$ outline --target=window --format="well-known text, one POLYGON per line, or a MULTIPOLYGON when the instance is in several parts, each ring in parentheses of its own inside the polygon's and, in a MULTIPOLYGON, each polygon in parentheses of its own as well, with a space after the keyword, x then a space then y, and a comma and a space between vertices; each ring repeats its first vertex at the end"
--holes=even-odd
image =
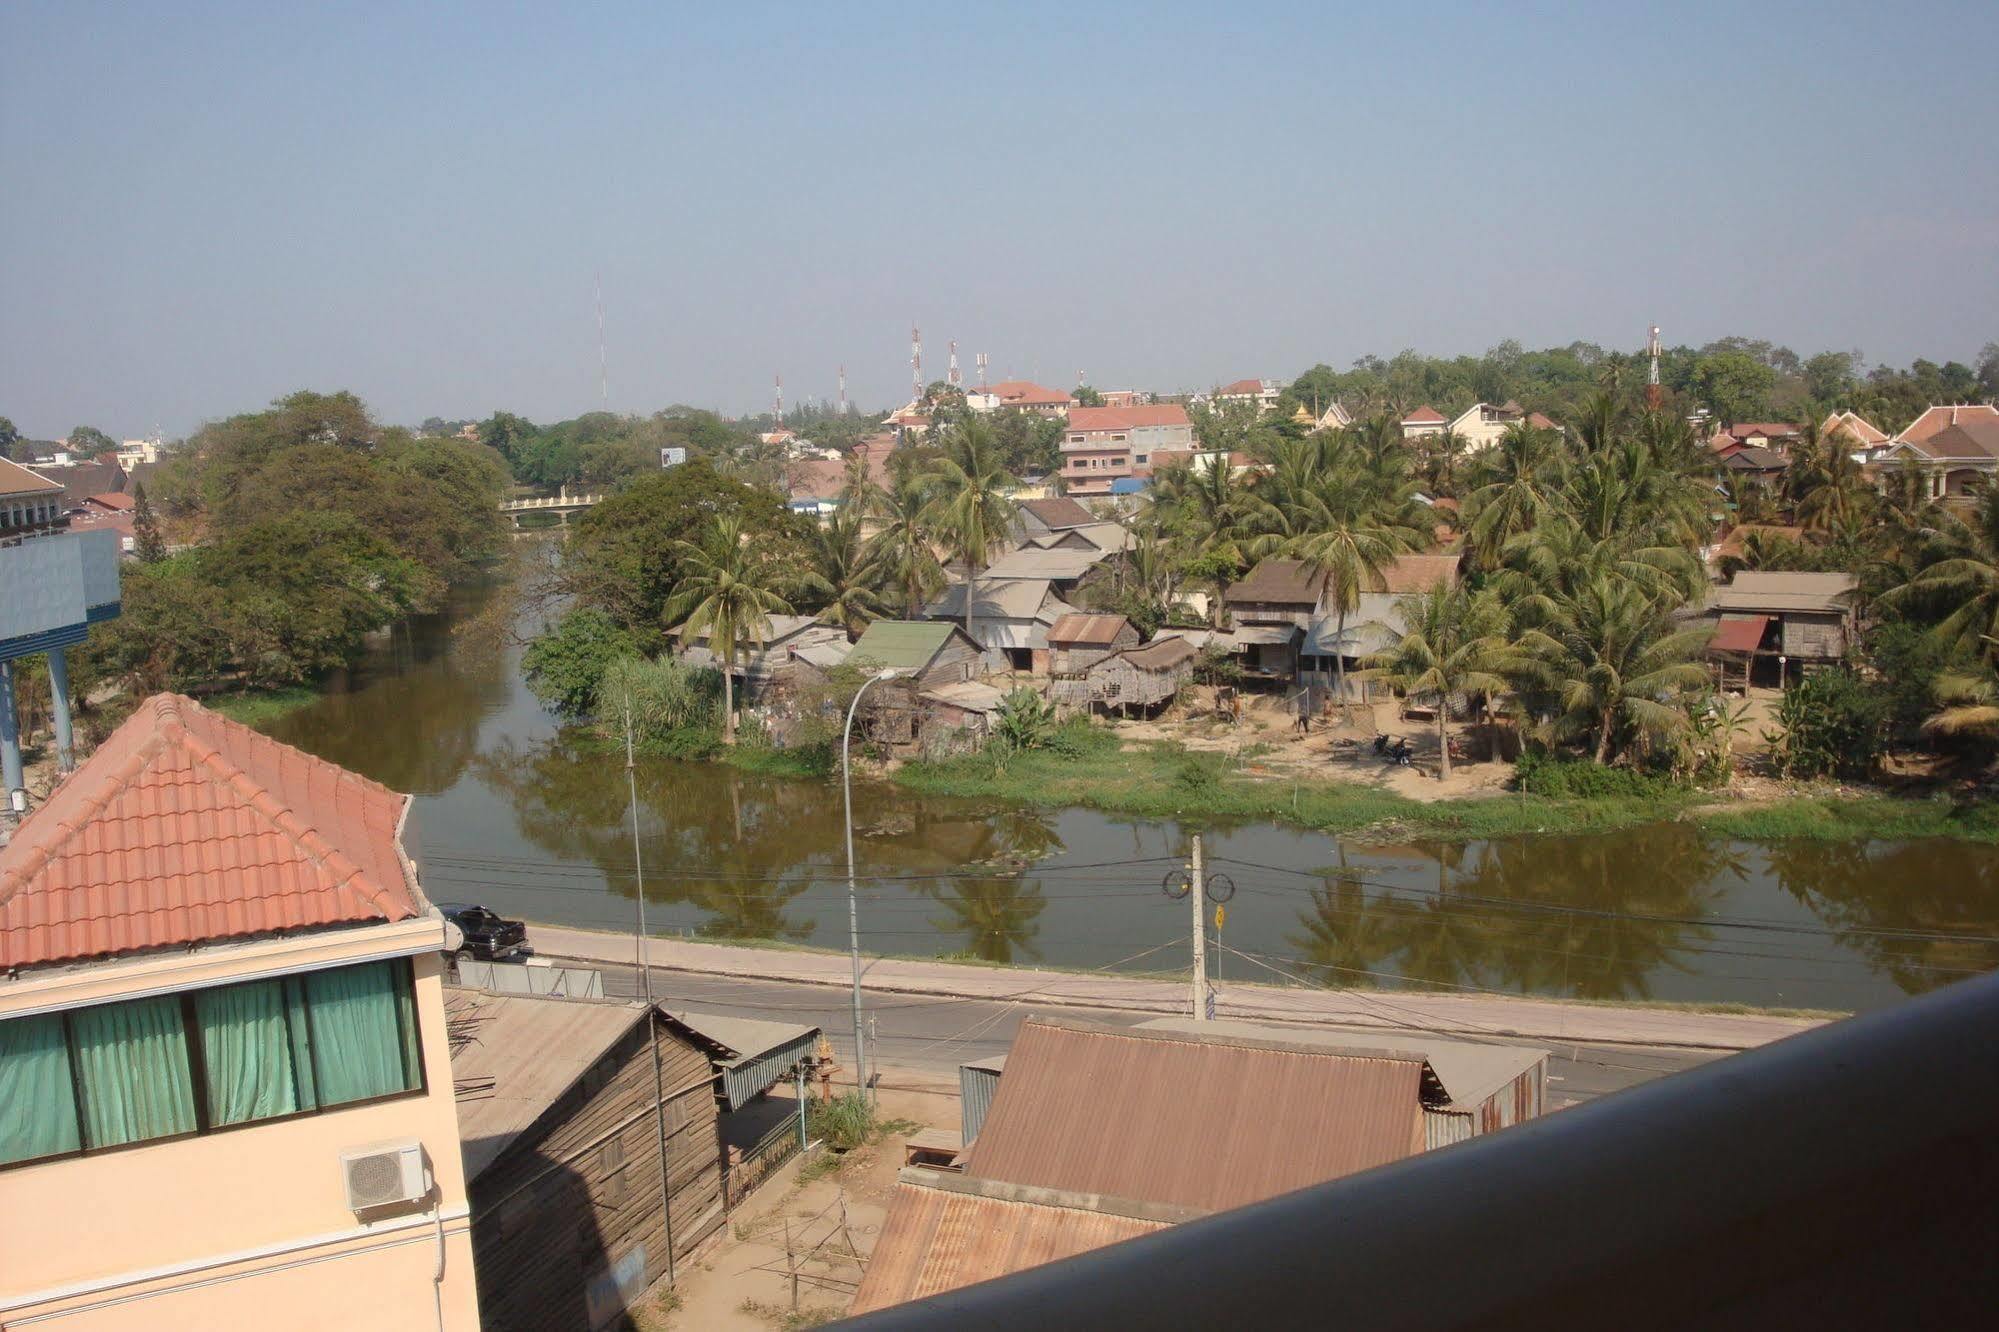
POLYGON ((0 1166, 181 1136, 330 1109, 421 1090, 424 1085, 409 963, 396 959, 0 1022, 0 1166))

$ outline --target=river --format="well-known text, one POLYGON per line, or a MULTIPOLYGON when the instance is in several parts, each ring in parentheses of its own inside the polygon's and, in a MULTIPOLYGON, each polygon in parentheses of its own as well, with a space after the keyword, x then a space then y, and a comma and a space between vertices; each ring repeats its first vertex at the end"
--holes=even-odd
MULTIPOLYGON (((1597 835, 1525 837, 1465 843, 1355 844, 1290 827, 1254 824, 1205 829, 1211 869, 1234 885, 1217 938, 1221 988, 1236 980, 1423 986, 1602 999, 1649 999, 1856 1010, 1878 1007, 1999 963, 1999 851, 1959 841, 1758 844, 1717 838, 1678 823, 1597 835)), ((518 674, 519 649, 452 632, 482 595, 466 592, 451 612, 401 625, 315 702, 265 726, 272 735, 413 795, 425 888, 436 901, 470 900, 535 920, 630 930, 634 915, 631 828, 623 764, 581 745, 540 709, 518 674)), ((880 781, 854 789, 863 943, 867 951, 1086 968, 1184 968, 1191 911, 1161 884, 1188 849, 1182 826, 1079 809, 1002 809, 911 795, 880 781)), ((760 777, 719 765, 641 760, 637 772, 649 927, 657 933, 845 947, 848 932, 839 784, 760 777)))

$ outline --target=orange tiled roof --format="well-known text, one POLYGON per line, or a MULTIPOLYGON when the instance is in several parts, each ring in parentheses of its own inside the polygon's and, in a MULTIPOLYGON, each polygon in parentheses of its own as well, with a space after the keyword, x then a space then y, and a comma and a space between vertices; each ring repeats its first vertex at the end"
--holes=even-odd
POLYGON ((1220 390, 1221 396, 1260 396, 1264 390, 1263 380, 1251 378, 1235 381, 1220 390))
POLYGON ((1099 432, 1191 424, 1184 407, 1170 404, 1119 408, 1105 407, 1098 408, 1076 407, 1071 409, 1068 420, 1068 429, 1072 432, 1099 432))
POLYGON ((1062 391, 1048 388, 1029 381, 1002 381, 987 388, 985 392, 997 396, 1003 405, 1027 406, 1040 405, 1060 405, 1070 402, 1070 395, 1062 391))
POLYGON ((1446 418, 1426 404, 1417 408, 1400 419, 1403 424, 1442 424, 1447 423, 1446 418))
POLYGON ((427 910, 399 855, 398 834, 408 797, 219 716, 185 697, 163 693, 147 700, 21 827, 0 855, 0 968, 55 963, 316 927, 410 918, 427 910))

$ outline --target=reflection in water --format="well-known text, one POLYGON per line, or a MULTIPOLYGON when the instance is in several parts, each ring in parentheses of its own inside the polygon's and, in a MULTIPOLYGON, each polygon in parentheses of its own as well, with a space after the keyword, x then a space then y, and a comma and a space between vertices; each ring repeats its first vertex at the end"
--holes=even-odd
MULTIPOLYGON (((1999 855, 1976 843, 1734 844, 1673 824, 1613 834, 1443 845, 1351 846, 1311 832, 1249 824, 1210 828, 1209 851, 1245 890, 1228 906, 1228 944, 1328 983, 1397 983, 1614 999, 1649 997, 1862 1009, 1999 965, 1999 945, 1953 936, 1999 934, 1999 855)), ((534 919, 629 930, 635 913, 630 821, 622 753, 554 725, 521 684, 517 649, 452 632, 481 599, 472 592, 447 616, 419 620, 382 639, 364 667, 314 704, 268 726, 273 735, 417 796, 425 884, 438 899, 476 899, 534 919)), ((1186 958, 1187 907, 1157 891, 1168 861, 1187 853, 1183 827, 1083 810, 993 812, 970 802, 912 796, 884 782, 860 782, 854 792, 862 944, 869 953, 960 954, 985 960, 1099 968, 1146 949, 1150 968, 1186 958)), ((839 783, 761 778, 720 766, 641 760, 636 771, 650 925, 658 931, 846 947, 848 921, 839 783)))

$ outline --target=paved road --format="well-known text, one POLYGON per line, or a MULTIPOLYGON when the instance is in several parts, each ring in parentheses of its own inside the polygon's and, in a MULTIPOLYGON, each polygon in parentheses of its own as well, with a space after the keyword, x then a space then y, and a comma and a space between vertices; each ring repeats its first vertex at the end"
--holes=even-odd
MULTIPOLYGON (((889 1085, 946 1085, 955 1090, 958 1064, 1007 1052, 1021 1017, 1030 1012, 1059 1013, 1105 1023, 1132 1024, 1157 1015, 1100 1009, 1065 1010, 1047 1005, 1022 1006, 979 999, 951 999, 902 995, 864 995, 865 1011, 875 1022, 876 1059, 889 1085)), ((697 975, 654 968, 654 992, 666 1005, 774 1021, 788 1021, 820 1026, 831 1039, 843 1066, 851 1067, 851 1002, 848 992, 828 986, 697 975)), ((1712 1053, 1619 1046, 1542 1045, 1551 1050, 1549 1093, 1551 1107, 1583 1101, 1717 1058, 1712 1053)), ((607 995, 636 995, 636 969, 628 966, 602 966, 607 995)))

